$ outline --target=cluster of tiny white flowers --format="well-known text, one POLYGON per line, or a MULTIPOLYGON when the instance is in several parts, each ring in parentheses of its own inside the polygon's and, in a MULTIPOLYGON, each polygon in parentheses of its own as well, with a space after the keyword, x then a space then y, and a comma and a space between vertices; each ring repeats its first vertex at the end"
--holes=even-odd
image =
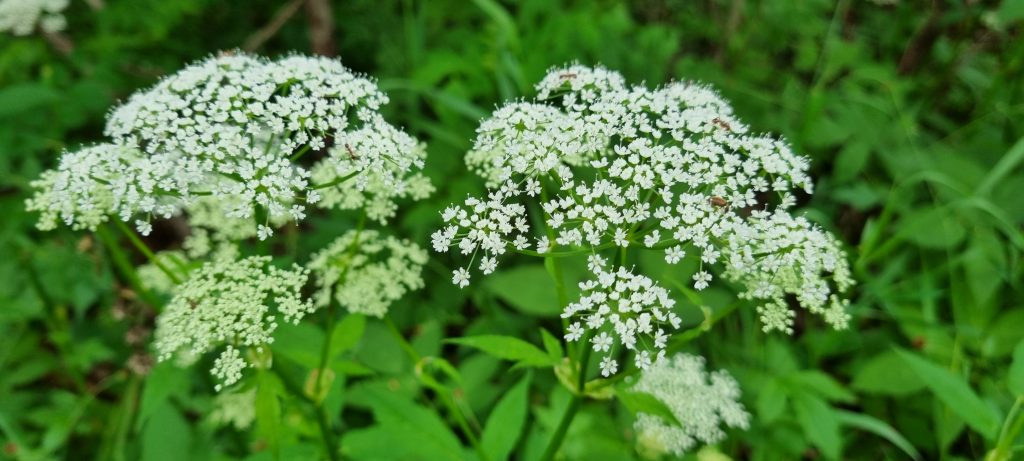
POLYGON ((28 205, 43 212, 40 228, 54 228, 57 218, 76 228, 94 228, 112 213, 124 221, 134 221, 140 233, 148 233, 152 217, 167 217, 182 211, 215 212, 220 220, 210 220, 209 231, 217 232, 225 228, 237 233, 242 222, 250 234, 266 240, 280 224, 304 219, 308 205, 354 207, 365 206, 374 219, 383 221, 395 213, 390 201, 402 197, 420 198, 431 191, 427 178, 413 171, 422 169, 425 152, 415 139, 384 121, 377 110, 388 100, 369 79, 353 74, 336 60, 322 57, 291 56, 275 61, 239 54, 213 57, 189 66, 134 96, 109 114, 105 133, 115 142, 66 154, 56 170, 46 173, 36 184, 37 192, 28 205), (308 166, 298 163, 309 152, 330 151, 308 166), (320 199, 325 195, 332 197, 325 205, 320 199), (336 144, 332 150, 326 147, 330 139, 336 144), (315 170, 318 182, 310 181, 315 170))
POLYGON ((314 296, 315 305, 323 307, 330 303, 332 293, 339 304, 351 312, 380 317, 386 315, 390 305, 410 291, 422 288, 424 284, 421 274, 422 269, 428 258, 427 252, 411 242, 384 235, 372 230, 351 231, 340 237, 315 255, 307 266, 314 275, 317 290, 314 296))
POLYGON ((335 145, 327 152, 332 161, 321 162, 312 169, 312 181, 317 184, 338 184, 321 190, 320 206, 327 208, 365 210, 368 218, 383 224, 395 215, 397 208, 396 200, 406 198, 421 201, 433 192, 434 188, 426 176, 399 163, 386 162, 371 169, 367 163, 372 158, 386 158, 390 152, 402 152, 421 165, 426 156, 425 146, 403 132, 389 125, 378 116, 373 124, 335 139, 335 145), (345 181, 344 179, 358 174, 356 181, 345 181))
POLYGON ((272 336, 280 321, 296 323, 315 308, 311 302, 302 300, 300 292, 308 277, 308 270, 297 266, 290 269, 281 269, 270 264, 271 258, 264 256, 251 256, 240 260, 220 259, 209 262, 193 272, 188 279, 174 289, 174 295, 156 321, 155 344, 159 361, 167 360, 177 353, 195 357, 211 351, 222 345, 227 345, 216 359, 211 373, 218 379, 217 390, 237 382, 248 365, 239 348, 252 347, 258 352, 273 342, 272 336))
POLYGON ((699 443, 714 444, 725 438, 725 433, 720 426, 747 429, 750 416, 739 401, 740 389, 735 379, 724 370, 706 372, 704 357, 685 354, 678 354, 672 357, 660 360, 642 374, 634 389, 651 394, 666 405, 681 425, 669 424, 660 417, 638 412, 635 426, 641 451, 655 455, 670 453, 681 456, 699 443))
POLYGON ((221 425, 232 425, 239 430, 246 430, 251 426, 255 419, 256 387, 246 390, 235 392, 224 392, 217 395, 214 399, 214 408, 210 415, 210 420, 215 423, 221 425))
POLYGON ((44 32, 51 33, 60 31, 66 28, 67 22, 62 13, 68 6, 70 0, 0 0, 0 33, 9 32, 14 35, 23 36, 33 33, 37 27, 44 32))
POLYGON ((603 376, 608 377, 618 371, 618 363, 614 358, 619 344, 625 349, 634 352, 634 363, 640 370, 647 370, 653 362, 663 358, 670 333, 681 326, 681 319, 671 310, 675 303, 667 291, 649 278, 621 267, 613 271, 606 268, 607 263, 596 255, 590 257, 590 268, 597 279, 580 282, 581 298, 566 306, 561 317, 570 321, 565 339, 570 342, 580 341, 583 337, 591 343, 594 352, 603 353, 599 367, 603 376))
MULTIPOLYGON (((808 159, 793 153, 785 142, 763 135, 748 134, 748 127, 736 119, 729 104, 710 88, 690 82, 673 82, 656 89, 627 86, 619 73, 576 65, 551 71, 538 86, 538 102, 515 102, 499 109, 479 127, 475 147, 467 156, 468 166, 486 180, 489 188, 486 197, 471 197, 442 211, 444 226, 432 235, 433 249, 442 253, 453 247, 487 273, 493 271, 500 257, 510 251, 539 256, 557 251, 601 250, 618 247, 662 251, 667 262, 675 265, 689 255, 701 261, 692 278, 694 289, 703 290, 714 281, 713 268, 722 267, 721 275, 744 286, 744 297, 758 300, 765 329, 790 330, 792 314, 783 299, 793 293, 802 307, 822 316, 837 329, 846 326, 845 302, 836 295, 853 285, 844 253, 837 239, 800 217, 790 216, 797 192, 812 193, 808 159), (535 230, 528 213, 530 201, 540 206, 544 227, 535 230)), ((470 284, 470 266, 456 268, 452 281, 461 286, 470 284)))

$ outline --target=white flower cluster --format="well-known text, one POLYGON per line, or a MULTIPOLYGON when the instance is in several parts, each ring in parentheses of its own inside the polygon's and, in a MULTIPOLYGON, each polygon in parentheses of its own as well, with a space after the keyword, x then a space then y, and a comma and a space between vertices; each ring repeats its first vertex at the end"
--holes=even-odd
POLYGON ((651 394, 666 405, 681 425, 668 424, 661 417, 638 412, 635 426, 641 451, 653 455, 669 453, 681 456, 699 443, 714 444, 725 438, 725 433, 721 426, 746 429, 749 425, 750 416, 739 401, 740 389, 735 379, 724 370, 706 372, 704 357, 685 354, 678 354, 670 358, 660 360, 641 376, 634 389, 651 394))
POLYGON ((617 345, 634 352, 635 365, 642 370, 648 370, 652 363, 664 357, 665 349, 670 332, 681 327, 681 319, 671 310, 675 303, 667 291, 646 276, 635 274, 622 267, 615 271, 606 270, 607 263, 598 256, 591 256, 590 268, 597 278, 580 283, 581 298, 565 307, 562 317, 571 321, 565 339, 571 343, 587 337, 595 352, 604 354, 599 365, 602 375, 608 377, 618 371, 618 362, 613 358, 619 351, 617 345))
MULTIPOLYGON (((568 252, 619 247, 662 251, 668 263, 676 264, 689 254, 700 260, 700 268, 692 276, 694 289, 703 290, 713 281, 712 268, 722 267, 721 275, 744 286, 744 296, 760 300, 765 329, 790 330, 792 313, 786 307, 785 296, 794 294, 801 305, 840 329, 848 321, 838 294, 853 284, 843 251, 835 238, 801 217, 790 216, 797 192, 812 193, 808 159, 794 154, 784 141, 751 133, 733 114, 731 107, 715 91, 696 83, 674 82, 656 89, 627 86, 619 73, 575 65, 551 71, 538 86, 539 102, 515 102, 499 109, 480 125, 474 149, 466 156, 470 169, 485 178, 490 189, 485 198, 472 197, 443 211, 445 226, 432 235, 434 249, 442 253, 451 247, 479 262, 482 273, 493 272, 499 257, 509 251, 540 255, 562 249, 568 252), (543 210, 543 227, 535 229, 528 214, 530 201, 543 210)), ((469 267, 457 268, 452 279, 461 286, 469 285, 469 267)))
POLYGON ((255 420, 256 396, 256 387, 246 390, 235 392, 226 392, 218 394, 214 399, 214 408, 209 417, 213 423, 223 426, 231 425, 240 431, 248 429, 255 420))
POLYGON ((220 218, 208 220, 206 227, 215 232, 238 233, 240 227, 263 240, 271 235, 275 226, 304 219, 308 206, 320 202, 323 196, 333 197, 325 205, 346 208, 366 207, 373 218, 383 221, 394 214, 392 200, 403 197, 420 198, 431 191, 427 178, 413 171, 422 169, 425 151, 415 139, 384 121, 377 110, 388 101, 372 81, 348 71, 339 61, 322 57, 291 56, 275 61, 238 54, 217 56, 191 65, 134 96, 110 113, 105 131, 115 142, 66 154, 58 169, 47 173, 35 185, 37 192, 29 207, 44 212, 40 228, 54 228, 58 219, 76 228, 93 228, 112 213, 127 221, 135 218, 140 233, 147 233, 152 217, 168 217, 179 212, 214 213, 220 218), (307 167, 297 161, 310 152, 329 151, 307 167), (317 182, 310 182, 315 170, 317 182))
POLYGON ((410 291, 424 287, 421 271, 428 258, 427 252, 411 242, 380 234, 372 230, 351 231, 340 237, 315 255, 307 266, 315 276, 317 291, 314 297, 316 306, 325 306, 331 302, 332 291, 337 302, 349 311, 382 318, 387 313, 389 306, 410 291))
POLYGON ((206 263, 174 290, 174 296, 157 319, 155 335, 155 347, 162 362, 177 354, 195 357, 226 345, 215 361, 212 373, 221 383, 216 385, 217 391, 238 381, 249 363, 241 354, 240 348, 251 347, 258 353, 273 341, 272 335, 281 320, 295 323, 315 309, 311 302, 302 300, 300 292, 308 277, 308 270, 295 266, 290 269, 280 269, 270 264, 271 257, 255 256, 239 260, 221 259, 206 263))
POLYGON ((37 27, 44 32, 51 33, 60 31, 66 28, 67 23, 65 18, 62 14, 63 10, 67 8, 70 0, 0 0, 0 33, 9 32, 14 35, 23 36, 33 33, 37 27))

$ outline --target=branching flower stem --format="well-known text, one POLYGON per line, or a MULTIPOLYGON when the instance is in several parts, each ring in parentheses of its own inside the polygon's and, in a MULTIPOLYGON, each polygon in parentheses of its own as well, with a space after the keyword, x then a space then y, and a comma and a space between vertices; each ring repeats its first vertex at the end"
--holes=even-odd
MULTIPOLYGON (((325 339, 322 347, 321 354, 313 395, 313 403, 316 409, 318 421, 325 444, 325 448, 328 452, 328 458, 332 461, 337 459, 337 448, 334 444, 333 430, 323 405, 325 399, 320 398, 323 391, 324 379, 327 369, 327 363, 329 359, 331 343, 336 321, 336 302, 332 300, 327 307, 327 320, 325 324, 325 339)), ((356 227, 356 234, 348 250, 348 260, 339 280, 343 281, 347 275, 351 260, 359 246, 359 236, 365 225, 366 216, 363 212, 356 227)))

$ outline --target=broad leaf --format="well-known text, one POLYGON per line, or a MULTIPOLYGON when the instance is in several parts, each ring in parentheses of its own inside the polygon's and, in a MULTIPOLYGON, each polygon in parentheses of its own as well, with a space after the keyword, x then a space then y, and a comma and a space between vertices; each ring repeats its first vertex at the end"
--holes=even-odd
POLYGON ((499 358, 516 362, 529 366, 553 366, 556 362, 546 353, 530 343, 517 338, 498 335, 481 335, 477 336, 448 339, 446 342, 472 347, 499 358))
POLYGON ((925 383, 928 388, 954 413, 962 418, 967 424, 986 438, 991 440, 995 438, 1001 422, 1001 417, 979 397, 961 377, 955 375, 947 369, 911 352, 897 349, 897 352, 905 362, 925 383))
POLYGON ((532 374, 528 373, 524 378, 502 397, 488 417, 481 439, 481 443, 484 451, 491 460, 503 460, 507 459, 521 436, 525 424, 528 407, 528 392, 532 374))

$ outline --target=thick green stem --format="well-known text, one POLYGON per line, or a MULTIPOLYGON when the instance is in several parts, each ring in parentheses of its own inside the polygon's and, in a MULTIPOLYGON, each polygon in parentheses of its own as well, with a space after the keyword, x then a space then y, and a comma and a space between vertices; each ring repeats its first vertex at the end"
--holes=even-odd
POLYGON ((171 281, 176 284, 180 284, 181 280, 173 271, 157 258, 154 252, 122 221, 115 219, 113 221, 117 227, 141 253, 143 253, 149 261, 166 274, 171 281))

